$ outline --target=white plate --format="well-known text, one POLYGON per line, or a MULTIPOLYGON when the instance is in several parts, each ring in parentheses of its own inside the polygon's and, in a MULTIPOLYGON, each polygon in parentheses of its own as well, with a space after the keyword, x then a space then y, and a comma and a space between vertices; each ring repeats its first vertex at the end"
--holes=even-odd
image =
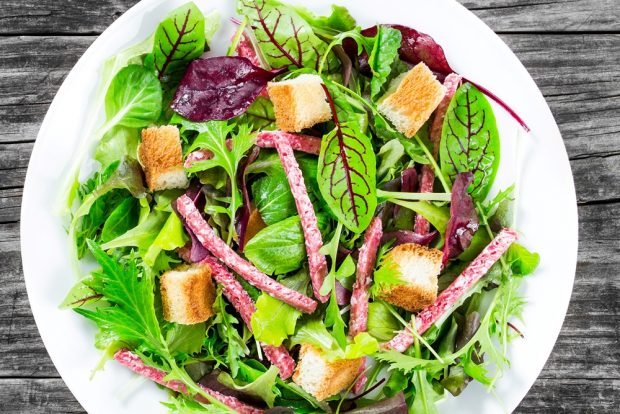
MULTIPOLYGON (((336 2, 349 7, 362 27, 379 23, 402 23, 430 34, 444 47, 450 63, 458 72, 484 85, 506 100, 532 127, 533 135, 519 134, 516 125, 497 107, 496 112, 502 135, 502 165, 496 187, 509 185, 520 171, 520 203, 518 213, 518 227, 522 235, 522 242, 542 255, 541 265, 535 275, 527 280, 523 290, 529 302, 524 311, 525 339, 516 341, 509 350, 512 367, 498 383, 495 397, 476 384, 471 384, 459 398, 448 398, 439 405, 442 413, 462 413, 493 414, 512 411, 526 394, 542 368, 552 349, 562 325, 573 285, 577 250, 577 214, 575 193, 568 159, 558 128, 544 99, 526 70, 510 50, 488 27, 454 0, 393 0, 345 0, 336 2)), ((89 413, 151 413, 166 412, 159 402, 166 399, 165 393, 150 383, 131 381, 132 373, 112 361, 92 381, 88 378, 101 356, 93 345, 95 330, 91 324, 73 312, 59 310, 58 305, 76 280, 69 259, 67 239, 61 219, 54 214, 54 208, 78 149, 86 136, 87 120, 94 110, 93 98, 99 79, 99 69, 106 58, 150 35, 167 12, 181 4, 183 0, 143 0, 115 22, 94 42, 67 77, 52 103, 39 133, 27 173, 21 216, 21 242, 24 273, 32 311, 45 345, 60 374, 77 399, 89 413)), ((216 9, 221 12, 223 26, 213 44, 216 53, 225 51, 233 29, 227 18, 234 15, 233 0, 197 0, 197 4, 205 11, 216 9)), ((312 9, 327 11, 331 0, 314 0, 312 9)))

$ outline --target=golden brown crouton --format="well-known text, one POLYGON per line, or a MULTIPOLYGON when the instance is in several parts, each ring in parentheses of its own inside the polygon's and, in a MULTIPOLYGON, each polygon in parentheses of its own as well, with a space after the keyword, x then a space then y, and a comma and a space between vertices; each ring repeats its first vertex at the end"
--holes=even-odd
POLYGON ((424 63, 420 63, 403 76, 394 80, 390 89, 381 100, 377 109, 390 120, 401 133, 410 138, 414 136, 417 132, 430 117, 441 101, 445 94, 445 88, 435 77, 431 70, 424 63))
POLYGON ((214 313, 212 306, 214 302, 216 293, 211 277, 211 268, 206 265, 194 265, 190 266, 182 266, 164 273, 161 278, 160 285, 164 318, 168 321, 184 325, 189 325, 203 322, 210 318, 214 313))
POLYGON ((322 354, 320 350, 313 346, 308 344, 302 344, 296 369, 293 377, 293 381, 320 401, 336 394, 348 388, 356 378, 365 358, 346 360, 328 361, 322 354))
POLYGON ((179 131, 176 126, 163 126, 159 127, 150 127, 142 130, 142 141, 139 147, 139 157, 145 173, 148 186, 151 191, 188 187, 189 183, 183 168, 182 150, 181 145, 179 131))
POLYGON ((431 304, 436 300, 438 288, 438 276, 441 270, 443 253, 439 250, 412 243, 407 243, 396 247, 388 253, 383 262, 385 266, 392 266, 396 276, 402 280, 404 284, 391 284, 380 290, 379 297, 387 302, 411 312, 418 311, 431 304))
POLYGON ((277 82, 269 82, 268 89, 269 96, 274 105, 275 116, 278 129, 289 132, 301 132, 303 129, 311 127, 318 123, 330 120, 332 116, 331 110, 326 98, 325 91, 323 90, 321 78, 317 75, 305 74, 293 79, 277 82))

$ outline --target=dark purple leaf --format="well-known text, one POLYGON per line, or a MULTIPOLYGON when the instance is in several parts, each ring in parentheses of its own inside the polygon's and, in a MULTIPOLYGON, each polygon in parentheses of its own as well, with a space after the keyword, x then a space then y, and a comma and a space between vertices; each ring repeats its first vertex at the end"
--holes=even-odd
POLYGON ((478 230, 479 222, 472 198, 468 192, 468 188, 473 180, 473 173, 467 172, 457 174, 452 189, 450 213, 450 218, 448 222, 445 237, 444 255, 443 260, 444 266, 448 260, 457 256, 465 250, 469 246, 476 231, 478 230))
POLYGON ((361 408, 358 408, 345 412, 351 414, 408 414, 408 407, 403 393, 401 392, 392 397, 361 408))
MULTIPOLYGON (((416 169, 412 167, 404 170, 401 173, 400 182, 401 180, 400 192, 415 192, 418 187, 418 175, 416 169)), ((394 216, 398 215, 401 209, 397 204, 394 208, 394 216)))
POLYGON ((246 181, 247 177, 246 173, 247 167, 253 163, 257 158, 260 152, 260 148, 255 146, 249 154, 244 160, 242 166, 239 170, 239 175, 238 179, 241 184, 241 188, 243 199, 243 204, 237 218, 236 229, 238 236, 239 251, 243 252, 245 244, 246 231, 251 213, 251 203, 246 181))
POLYGON ((214 120, 226 120, 244 113, 272 79, 277 76, 278 72, 271 72, 255 66, 246 58, 233 56, 231 57, 217 57, 194 60, 189 66, 183 77, 172 102, 171 107, 175 112, 192 121, 199 122, 214 120))
POLYGON ((343 286, 337 279, 335 282, 335 290, 337 302, 339 306, 345 306, 350 304, 351 296, 351 291, 350 291, 343 286))
POLYGON ((412 243, 423 245, 427 245, 431 243, 438 233, 435 231, 425 234, 418 234, 413 231, 409 230, 399 230, 395 231, 384 233, 380 242, 385 243, 395 239, 394 246, 397 246, 401 244, 412 243))

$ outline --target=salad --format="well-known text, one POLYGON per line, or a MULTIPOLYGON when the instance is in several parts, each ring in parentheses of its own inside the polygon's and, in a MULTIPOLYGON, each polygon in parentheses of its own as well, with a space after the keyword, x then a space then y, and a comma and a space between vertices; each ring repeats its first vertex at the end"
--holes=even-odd
POLYGON ((74 178, 68 197, 68 232, 78 271, 83 276, 61 304, 93 322, 98 328, 94 345, 103 352, 97 371, 112 359, 171 392, 164 406, 177 413, 264 412, 434 413, 438 402, 447 395, 459 396, 472 380, 491 388, 509 365, 506 355, 509 342, 522 334, 516 325, 525 300, 518 294, 522 279, 535 271, 540 257, 516 242, 514 186, 490 193, 500 164, 501 141, 490 98, 526 127, 516 113, 489 91, 455 72, 433 37, 406 26, 382 24, 362 29, 346 8, 335 5, 326 17, 274 0, 237 0, 236 32, 224 57, 208 52, 221 20, 216 13, 205 14, 191 2, 171 12, 147 39, 109 59, 103 67, 98 103, 105 111, 104 123, 90 136, 97 144, 74 178))

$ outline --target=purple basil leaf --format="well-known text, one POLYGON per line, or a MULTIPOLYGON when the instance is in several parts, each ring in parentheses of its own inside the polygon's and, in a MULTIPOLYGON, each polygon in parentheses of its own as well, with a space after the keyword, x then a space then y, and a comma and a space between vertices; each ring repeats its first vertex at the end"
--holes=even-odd
POLYGON ((256 160, 260 152, 260 148, 255 146, 249 154, 247 158, 244 159, 242 167, 239 170, 239 175, 238 179, 241 183, 241 188, 243 199, 243 205, 238 215, 236 226, 236 230, 238 235, 239 252, 243 252, 247 227, 251 212, 251 206, 249 193, 247 187, 247 178, 246 171, 248 166, 256 160))
POLYGON ((450 218, 448 222, 445 237, 445 241, 443 261, 444 265, 448 260, 457 256, 465 250, 470 244, 473 237, 479 226, 479 221, 471 195, 468 192, 468 188, 473 180, 473 173, 467 172, 457 174, 452 189, 450 213, 450 218))
POLYGON ((214 120, 226 120, 244 113, 268 84, 279 73, 268 71, 253 65, 249 59, 235 56, 229 57, 214 57, 206 59, 197 59, 191 62, 183 77, 172 102, 171 107, 175 112, 192 121, 199 122, 214 120))
POLYGON ((413 231, 409 230, 399 230, 395 231, 384 233, 380 242, 385 243, 395 239, 394 246, 409 243, 413 243, 423 245, 427 245, 431 243, 438 233, 435 231, 425 234, 418 234, 413 231))

